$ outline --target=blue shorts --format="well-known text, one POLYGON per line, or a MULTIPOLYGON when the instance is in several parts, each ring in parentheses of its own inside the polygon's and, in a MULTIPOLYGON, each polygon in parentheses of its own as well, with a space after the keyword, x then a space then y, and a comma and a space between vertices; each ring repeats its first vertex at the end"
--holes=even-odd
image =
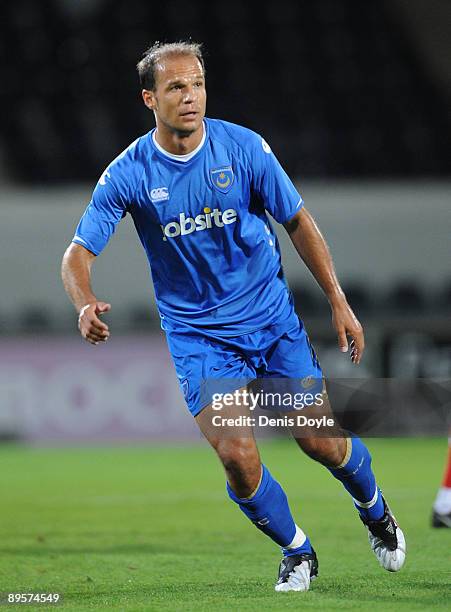
POLYGON ((302 379, 308 377, 322 379, 322 371, 318 360, 301 321, 290 303, 276 322, 267 327, 244 335, 229 337, 219 337, 206 330, 204 332, 184 324, 166 327, 166 337, 181 388, 189 410, 193 416, 197 416, 210 402, 212 398, 206 398, 201 390, 204 381, 214 379, 230 380, 238 379, 234 387, 238 388, 257 378, 279 378, 302 379))

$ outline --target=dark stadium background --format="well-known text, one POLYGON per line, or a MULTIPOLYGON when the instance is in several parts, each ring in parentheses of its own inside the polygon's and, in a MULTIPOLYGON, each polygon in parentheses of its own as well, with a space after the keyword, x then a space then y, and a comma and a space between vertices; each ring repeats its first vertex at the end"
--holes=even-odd
POLYGON ((358 372, 336 349, 327 303, 281 231, 286 276, 326 372, 333 377, 451 377, 451 277, 449 244, 451 187, 451 74, 451 9, 447 1, 397 0, 321 0, 242 2, 148 2, 141 0, 44 1, 17 0, 0 4, 3 122, 0 127, 1 222, 0 369, 0 430, 3 436, 41 441, 87 441, 196 435, 184 409, 159 325, 148 277, 147 263, 127 219, 95 265, 94 286, 98 296, 114 306, 108 318, 113 335, 109 345, 91 349, 77 337, 76 318, 59 282, 59 262, 102 169, 132 140, 153 127, 153 118, 141 103, 135 65, 149 43, 189 38, 204 43, 207 70, 208 115, 244 124, 263 134, 302 192, 330 245, 342 283, 367 332, 367 357, 358 372), (87 372, 94 371, 99 382, 95 389, 87 372))

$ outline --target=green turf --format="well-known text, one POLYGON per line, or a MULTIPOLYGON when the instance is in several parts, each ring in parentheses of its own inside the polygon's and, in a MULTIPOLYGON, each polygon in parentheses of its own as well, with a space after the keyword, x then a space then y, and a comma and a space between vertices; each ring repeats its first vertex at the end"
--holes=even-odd
MULTIPOLYGON (((289 440, 261 445, 262 457, 286 489, 294 515, 312 539, 320 560, 320 576, 308 593, 277 594, 272 589, 280 556, 278 548, 257 531, 226 496, 222 471, 211 450, 202 444, 196 447, 168 447, 88 449, 35 449, 0 445, 1 512, 0 517, 0 591, 33 592, 61 592, 64 596, 63 610, 89 610, 256 610, 311 609, 322 610, 450 610, 451 530, 433 530, 428 526, 431 504, 440 479, 446 452, 446 438, 439 440, 371 440, 368 444, 374 456, 373 464, 384 491, 406 533, 408 548, 407 566, 397 575, 384 572, 369 549, 365 532, 346 493, 325 469, 300 454, 289 440)), ((49 610, 49 606, 25 606, 29 609, 49 610)))

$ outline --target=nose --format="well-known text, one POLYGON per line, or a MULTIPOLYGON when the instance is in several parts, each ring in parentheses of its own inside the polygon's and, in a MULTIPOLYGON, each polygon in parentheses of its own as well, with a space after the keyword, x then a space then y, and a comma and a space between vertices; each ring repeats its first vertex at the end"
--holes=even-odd
POLYGON ((182 99, 183 103, 188 104, 194 101, 195 99, 195 94, 194 89, 192 86, 188 86, 185 90, 182 99))

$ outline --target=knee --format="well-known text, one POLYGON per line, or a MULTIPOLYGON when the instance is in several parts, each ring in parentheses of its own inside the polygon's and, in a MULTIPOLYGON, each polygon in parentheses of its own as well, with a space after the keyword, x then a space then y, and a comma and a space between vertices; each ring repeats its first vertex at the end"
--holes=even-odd
POLYGON ((340 438, 318 438, 311 438, 299 439, 298 443, 306 454, 313 459, 329 467, 337 467, 342 461, 346 451, 346 443, 344 439, 340 438))
POLYGON ((252 469, 255 465, 259 464, 259 457, 256 449, 254 440, 250 439, 226 439, 219 441, 215 448, 216 451, 226 471, 230 473, 238 473, 252 469))

